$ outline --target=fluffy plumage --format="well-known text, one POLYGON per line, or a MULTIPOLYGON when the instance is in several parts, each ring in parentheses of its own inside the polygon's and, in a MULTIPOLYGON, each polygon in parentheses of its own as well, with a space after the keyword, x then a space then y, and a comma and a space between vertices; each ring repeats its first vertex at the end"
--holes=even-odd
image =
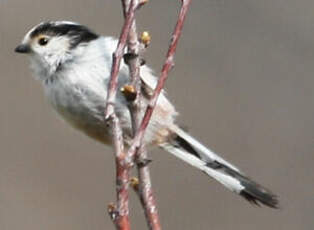
MULTIPOLYGON (((16 48, 17 52, 29 54, 35 74, 42 84, 46 95, 53 107, 67 122, 87 135, 105 144, 112 144, 111 131, 106 128, 103 114, 106 104, 107 90, 113 53, 118 42, 110 37, 101 37, 86 27, 73 22, 60 21, 42 23, 31 29, 25 36, 21 45, 16 48)), ((207 148, 177 126, 175 122, 177 111, 162 92, 145 135, 144 140, 147 145, 157 145, 189 164, 199 169, 219 182, 232 191, 240 195, 253 204, 262 204, 274 208, 279 205, 275 195, 247 177, 237 168, 207 148)), ((118 91, 116 103, 116 110, 121 122, 127 145, 131 138, 131 119, 124 96, 118 91)), ((143 66, 140 73, 143 83, 143 91, 147 98, 156 84, 156 78, 147 66, 143 66)), ((119 87, 129 83, 129 73, 126 65, 122 63, 119 75, 119 87)), ((143 104, 145 108, 147 102, 143 104)))

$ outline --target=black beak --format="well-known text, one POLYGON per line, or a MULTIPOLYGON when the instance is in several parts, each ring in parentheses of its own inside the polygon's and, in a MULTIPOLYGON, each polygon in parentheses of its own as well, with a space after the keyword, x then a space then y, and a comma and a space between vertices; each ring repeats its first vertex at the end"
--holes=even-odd
POLYGON ((30 53, 31 50, 29 45, 25 44, 20 44, 22 45, 18 45, 15 49, 15 52, 20 53, 30 53))

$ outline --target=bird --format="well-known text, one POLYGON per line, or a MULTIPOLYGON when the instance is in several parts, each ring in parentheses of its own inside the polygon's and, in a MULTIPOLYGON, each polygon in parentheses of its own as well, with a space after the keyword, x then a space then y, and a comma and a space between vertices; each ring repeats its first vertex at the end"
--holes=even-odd
MULTIPOLYGON (((86 26, 75 22, 67 21, 47 21, 39 24, 30 29, 26 34, 19 45, 15 48, 15 52, 25 54, 29 57, 34 76, 41 83, 45 95, 55 111, 67 122, 73 127, 90 137, 106 145, 113 145, 113 133, 106 123, 106 119, 104 113, 107 103, 108 84, 110 80, 110 74, 112 63, 112 55, 117 46, 118 42, 114 37, 106 36, 101 36, 86 26)), ((148 146, 157 146, 172 154, 192 166, 200 170, 217 181, 231 191, 238 194, 251 203, 259 206, 264 205, 274 209, 279 207, 278 197, 268 189, 251 179, 235 166, 212 151, 179 126, 176 121, 178 113, 173 105, 168 99, 163 90, 158 99, 157 104, 142 141, 148 146)), ((132 122, 128 102, 122 92, 118 91, 116 96, 115 111, 121 123, 125 145, 130 146, 132 139, 132 122)), ((140 69, 140 74, 142 85, 141 90, 144 98, 141 106, 143 111, 146 107, 157 83, 157 79, 154 73, 145 63, 140 69)), ((121 63, 118 78, 118 84, 120 88, 131 82, 127 63, 121 63)), ((140 115, 143 117, 144 111, 140 115)))

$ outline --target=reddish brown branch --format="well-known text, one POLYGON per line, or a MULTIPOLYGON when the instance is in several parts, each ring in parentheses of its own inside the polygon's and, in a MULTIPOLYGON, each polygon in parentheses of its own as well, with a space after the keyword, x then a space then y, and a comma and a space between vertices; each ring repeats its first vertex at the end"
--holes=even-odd
POLYGON ((165 62, 162 69, 161 75, 152 97, 147 108, 139 129, 137 131, 132 144, 128 152, 128 156, 134 156, 137 150, 141 145, 142 140, 146 129, 148 125, 159 96, 163 88, 169 72, 174 65, 174 55, 176 50, 177 44, 181 34, 184 22, 191 0, 181 0, 182 4, 178 18, 172 37, 167 54, 165 62))
MULTIPOLYGON (((153 191, 151 181, 149 167, 140 163, 137 165, 138 169, 139 181, 140 181, 139 188, 140 197, 143 208, 144 206, 145 214, 146 218, 149 229, 154 230, 161 230, 161 226, 157 207, 156 202, 153 191)), ((141 162, 143 160, 147 160, 147 154, 145 149, 141 149, 138 151, 140 151, 138 155, 138 162, 141 162)))
POLYGON ((115 53, 114 52, 113 57, 112 66, 107 98, 107 105, 105 113, 105 117, 112 129, 115 149, 116 163, 116 182, 117 204, 117 210, 115 211, 115 215, 110 215, 112 219, 115 224, 117 229, 122 230, 130 230, 129 213, 129 195, 128 191, 129 183, 129 166, 125 162, 124 144, 122 131, 119 120, 115 113, 114 102, 115 104, 116 93, 118 85, 118 76, 121 60, 124 52, 129 31, 135 16, 135 11, 136 7, 135 0, 131 0, 129 10, 126 17, 115 53))
POLYGON ((114 212, 114 216, 109 213, 115 225, 118 230, 130 230, 129 213, 129 194, 128 190, 129 184, 129 167, 125 163, 125 157, 123 139, 122 131, 120 125, 119 120, 115 113, 113 112, 110 117, 110 123, 112 124, 112 128, 114 135, 114 142, 116 154, 116 184, 117 204, 117 208, 114 212))
MULTIPOLYGON (((139 126, 140 118, 140 105, 141 101, 140 92, 141 85, 140 78, 140 64, 141 66, 139 55, 140 45, 138 39, 137 31, 136 26, 136 20, 134 19, 130 28, 127 41, 128 51, 131 57, 128 61, 127 63, 129 68, 131 85, 135 88, 136 96, 135 100, 130 103, 131 107, 132 124, 133 128, 133 132, 134 134, 139 126)), ((122 0, 123 11, 125 16, 126 17, 128 9, 130 8, 130 0, 122 0)), ((137 0, 138 5, 139 4, 139 0, 137 0)))
POLYGON ((125 19, 124 25, 123 25, 116 50, 113 54, 112 65, 109 85, 108 89, 107 104, 105 115, 106 119, 114 113, 114 106, 116 95, 118 84, 118 76, 121 60, 123 56, 126 45, 127 40, 130 29, 135 17, 135 11, 137 7, 137 3, 136 5, 137 0, 131 0, 129 9, 125 19))
POLYGON ((125 11, 125 20, 118 42, 117 48, 113 55, 111 74, 108 91, 106 112, 105 110, 105 116, 112 129, 114 138, 114 144, 116 152, 116 165, 117 171, 116 175, 117 197, 117 207, 110 205, 109 213, 117 229, 130 230, 129 215, 129 205, 128 201, 129 197, 128 191, 129 183, 129 170, 135 155, 138 161, 138 169, 140 181, 139 188, 140 198, 144 208, 147 221, 150 229, 157 230, 161 229, 155 201, 152 190, 148 168, 146 164, 143 164, 147 159, 146 151, 142 145, 142 140, 152 114, 157 102, 159 94, 163 88, 169 72, 174 64, 173 60, 177 44, 181 33, 184 20, 191 0, 181 0, 182 4, 177 23, 173 33, 171 43, 168 50, 166 60, 163 66, 160 78, 145 113, 143 120, 140 123, 140 77, 139 73, 140 67, 140 60, 138 57, 139 48, 137 39, 136 26, 134 19, 135 15, 135 10, 146 1, 128 0, 123 0, 123 4, 125 11), (133 52, 135 55, 133 61, 129 63, 132 85, 135 87, 137 96, 135 101, 130 108, 131 112, 134 112, 133 117, 134 140, 127 154, 124 153, 124 144, 122 131, 119 120, 115 113, 115 101, 118 84, 118 76, 120 64, 127 41, 128 41, 129 52, 133 52))
MULTIPOLYGON (((143 120, 138 128, 132 144, 128 152, 128 158, 132 159, 135 154, 140 150, 140 154, 136 154, 139 161, 144 160, 147 156, 146 152, 142 147, 142 140, 146 129, 148 125, 157 102, 159 96, 163 88, 169 72, 174 64, 173 60, 177 45, 179 39, 181 34, 183 25, 186 15, 189 6, 192 0, 182 0, 182 4, 177 23, 174 30, 169 48, 167 54, 166 60, 163 66, 160 78, 145 113, 143 120)), ((138 167, 140 183, 139 187, 140 197, 141 201, 146 210, 145 214, 149 224, 150 229, 161 229, 155 199, 153 195, 148 167, 144 165, 142 168, 139 164, 138 167)))
MULTIPOLYGON (((147 153, 144 145, 142 143, 137 150, 136 154, 137 162, 137 169, 139 177, 139 181, 138 192, 145 215, 146 219, 149 229, 154 230, 161 230, 161 227, 157 209, 155 199, 153 195, 153 191, 151 183, 150 175, 148 166, 140 163, 147 159, 147 153)), ((141 107, 142 99, 141 94, 140 67, 141 63, 139 55, 140 49, 140 44, 138 38, 135 19, 131 26, 128 38, 128 53, 132 54, 131 57, 133 57, 127 63, 129 67, 130 76, 131 84, 134 88, 136 92, 136 99, 130 103, 129 107, 132 120, 133 132, 134 136, 140 125, 141 119, 141 107)), ((125 16, 129 5, 129 0, 122 0, 125 16)))
MULTIPOLYGON (((137 155, 137 157, 140 161, 145 159, 147 156, 145 149, 143 152, 142 141, 146 129, 150 120, 155 107, 157 103, 158 98, 163 88, 169 72, 174 64, 173 60, 177 45, 179 39, 181 34, 184 21, 188 8, 192 0, 182 0, 182 4, 177 23, 174 30, 169 48, 167 54, 166 60, 163 66, 160 78, 156 87, 153 95, 146 110, 143 120, 138 128, 132 144, 128 152, 129 159, 132 159, 134 155, 136 155, 137 151, 141 151, 137 155)), ((142 168, 139 164, 138 167, 140 183, 139 187, 140 197, 141 201, 146 211, 145 213, 150 229, 161 229, 155 199, 153 195, 148 167, 144 165, 142 168)))

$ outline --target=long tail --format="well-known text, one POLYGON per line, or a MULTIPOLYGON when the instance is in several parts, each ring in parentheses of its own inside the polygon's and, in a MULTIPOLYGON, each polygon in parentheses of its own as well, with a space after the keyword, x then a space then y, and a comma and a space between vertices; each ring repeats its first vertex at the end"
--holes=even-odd
POLYGON ((161 147, 187 163, 201 170, 218 181, 230 190, 240 195, 250 202, 256 205, 264 204, 265 205, 272 208, 278 208, 278 203, 277 196, 275 195, 267 189, 258 184, 247 177, 237 168, 211 151, 188 134, 181 129, 175 128, 175 135, 169 142, 161 144, 160 147, 161 147))

